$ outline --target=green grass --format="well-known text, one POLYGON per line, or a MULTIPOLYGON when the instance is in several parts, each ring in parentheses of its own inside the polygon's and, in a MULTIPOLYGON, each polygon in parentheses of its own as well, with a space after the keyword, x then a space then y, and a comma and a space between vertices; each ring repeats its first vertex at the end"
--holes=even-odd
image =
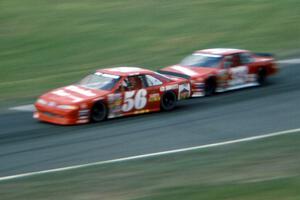
POLYGON ((5 106, 22 102, 28 102, 41 93, 53 88, 74 82, 86 74, 98 68, 120 65, 127 65, 142 66, 153 69, 176 63, 184 56, 198 49, 214 47, 229 47, 244 48, 256 51, 264 51, 276 53, 281 56, 292 50, 299 49, 300 43, 300 0, 253 0, 249 1, 239 0, 139 0, 62 0, 58 1, 48 0, 0 0, 0 105, 5 106))
POLYGON ((0 182, 0 193, 1 199, 9 200, 24 199, 37 200, 41 199, 86 200, 100 199, 117 200, 163 200, 167 199, 182 200, 197 200, 201 199, 210 200, 217 200, 221 199, 228 200, 298 200, 300 195, 299 189, 300 185, 300 133, 292 134, 259 140, 205 149, 136 160, 101 165, 66 171, 28 177, 0 182))

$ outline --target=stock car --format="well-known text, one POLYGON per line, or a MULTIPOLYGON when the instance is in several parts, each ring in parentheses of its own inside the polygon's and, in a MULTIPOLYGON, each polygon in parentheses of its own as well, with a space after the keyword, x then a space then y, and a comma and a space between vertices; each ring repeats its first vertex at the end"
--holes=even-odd
POLYGON ((246 87, 257 86, 265 84, 267 77, 274 74, 278 71, 275 61, 271 54, 265 53, 253 53, 247 50, 224 48, 215 48, 209 49, 199 50, 186 57, 178 64, 164 68, 159 70, 160 73, 172 76, 185 78, 190 80, 192 89, 192 97, 209 96, 217 92, 222 92, 246 87))
POLYGON ((114 68, 100 69, 84 78, 76 84, 71 85, 53 90, 39 97, 35 103, 36 111, 32 116, 41 121, 64 125, 69 125, 87 123, 92 121, 97 122, 110 118, 144 113, 162 110, 170 111, 176 106, 176 100, 186 99, 190 97, 190 84, 188 80, 180 78, 171 78, 153 71, 136 67, 116 67, 114 68))

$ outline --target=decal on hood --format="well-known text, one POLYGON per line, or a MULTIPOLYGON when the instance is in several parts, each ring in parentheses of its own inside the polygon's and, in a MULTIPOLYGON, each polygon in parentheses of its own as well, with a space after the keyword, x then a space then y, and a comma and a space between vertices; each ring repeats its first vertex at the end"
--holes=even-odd
POLYGON ((85 96, 89 97, 93 97, 97 95, 90 90, 84 89, 83 89, 79 87, 72 85, 68 86, 64 89, 66 89, 69 90, 73 92, 78 93, 85 96))
POLYGON ((72 99, 72 103, 73 101, 74 103, 82 101, 84 99, 75 96, 69 93, 68 93, 65 91, 61 89, 53 91, 51 93, 56 95, 59 96, 66 97, 72 99))
POLYGON ((174 66, 171 67, 171 68, 183 73, 184 74, 191 76, 195 76, 198 75, 196 72, 190 69, 176 65, 174 66))

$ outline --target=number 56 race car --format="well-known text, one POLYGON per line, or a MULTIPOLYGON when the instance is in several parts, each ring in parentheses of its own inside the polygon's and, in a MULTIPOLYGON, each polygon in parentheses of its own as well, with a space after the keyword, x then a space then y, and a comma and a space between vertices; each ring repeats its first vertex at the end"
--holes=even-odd
POLYGON ((190 97, 190 84, 188 80, 180 78, 173 78, 145 69, 134 67, 118 67, 98 70, 94 73, 89 75, 76 84, 53 90, 41 96, 35 103, 36 111, 33 117, 41 121, 64 125, 87 123, 91 121, 98 122, 110 118, 138 114, 155 111, 164 110, 168 111, 174 108, 177 100, 185 99, 190 97))
POLYGON ((264 53, 252 53, 246 50, 222 48, 216 48, 214 49, 206 49, 197 51, 183 59, 179 64, 164 68, 159 71, 160 73, 177 77, 182 77, 191 81, 192 93, 192 97, 203 96, 209 96, 217 92, 222 92, 246 87, 262 85, 264 84, 267 77, 277 72, 277 68, 273 58, 270 54, 264 53))

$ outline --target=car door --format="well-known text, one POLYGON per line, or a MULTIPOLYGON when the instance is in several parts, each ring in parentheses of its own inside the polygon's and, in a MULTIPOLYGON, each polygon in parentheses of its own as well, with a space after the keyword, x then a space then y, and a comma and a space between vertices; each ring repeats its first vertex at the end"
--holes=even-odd
POLYGON ((137 76, 129 76, 123 77, 119 84, 115 90, 112 94, 108 95, 109 118, 128 115, 133 114, 135 114, 139 112, 146 112, 145 110, 147 106, 147 91, 145 87, 146 84, 140 75, 135 75, 137 76))
POLYGON ((243 65, 248 66, 248 78, 247 82, 249 83, 253 82, 252 83, 257 81, 257 73, 256 75, 257 71, 256 68, 257 66, 255 62, 255 60, 252 55, 248 52, 244 52, 239 54, 242 66, 243 65))
POLYGON ((123 84, 124 90, 122 93, 122 105, 121 110, 124 115, 131 114, 136 114, 142 112, 147 112, 147 103, 148 93, 143 75, 135 75, 133 76, 129 76, 124 78, 124 80, 123 84))
POLYGON ((231 87, 240 86, 247 83, 248 79, 248 75, 249 69, 248 65, 244 64, 242 64, 240 58, 239 54, 233 54, 225 57, 224 68, 227 72, 229 76, 228 77, 227 83, 228 87, 231 87))
POLYGON ((157 77, 154 76, 156 75, 146 74, 145 77, 146 85, 148 94, 147 95, 148 102, 147 106, 150 110, 154 111, 155 110, 159 110, 160 108, 160 88, 162 87, 163 83, 164 82, 157 77))

